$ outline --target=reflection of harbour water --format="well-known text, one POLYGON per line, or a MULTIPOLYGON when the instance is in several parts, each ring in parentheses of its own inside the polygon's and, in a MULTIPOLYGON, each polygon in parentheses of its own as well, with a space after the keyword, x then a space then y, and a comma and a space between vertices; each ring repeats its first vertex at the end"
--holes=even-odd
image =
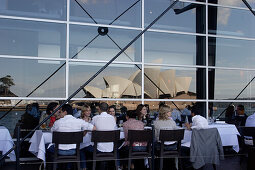
MULTIPOLYGON (((2 125, 6 127, 10 132, 12 135, 16 124, 20 118, 23 113, 24 115, 24 111, 12 111, 2 119, 0 121, 0 125, 2 125)), ((0 117, 1 116, 7 112, 5 111, 1 111, 0 113, 0 117)))

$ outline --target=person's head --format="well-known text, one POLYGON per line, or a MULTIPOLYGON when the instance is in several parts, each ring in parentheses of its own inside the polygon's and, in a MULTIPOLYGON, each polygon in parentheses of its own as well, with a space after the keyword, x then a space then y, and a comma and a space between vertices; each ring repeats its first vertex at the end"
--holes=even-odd
POLYGON ((122 106, 120 110, 122 111, 120 112, 125 114, 127 111, 127 107, 123 106, 123 108, 122 106))
POLYGON ((115 116, 116 110, 115 106, 114 105, 110 105, 112 106, 109 106, 108 110, 108 114, 113 115, 111 116, 115 116))
POLYGON ((168 120, 169 118, 170 116, 171 118, 171 110, 170 106, 166 105, 165 105, 161 106, 161 107, 159 111, 159 120, 168 120))
POLYGON ((72 106, 69 104, 64 104, 62 107, 60 113, 62 118, 63 117, 66 115, 72 115, 73 113, 72 106))
POLYGON ((201 115, 201 108, 196 104, 192 106, 191 109, 191 113, 192 117, 196 115, 201 115))
POLYGON ((142 119, 144 116, 145 118, 145 116, 147 113, 147 109, 145 105, 141 104, 140 104, 137 106, 136 113, 138 117, 138 119, 142 119))
POLYGON ((104 102, 102 103, 100 103, 99 106, 99 113, 106 112, 107 112, 108 108, 108 104, 104 102))
POLYGON ((225 114, 227 117, 230 116, 232 116, 234 113, 234 107, 235 106, 232 105, 228 106, 228 107, 225 114))
POLYGON ((130 118, 134 118, 134 120, 137 116, 136 111, 134 110, 128 110, 126 114, 126 118, 129 119, 130 118))
POLYGON ((146 108, 147 109, 147 113, 150 113, 149 105, 148 104, 144 104, 144 105, 146 108))
POLYGON ((159 111, 161 107, 165 105, 165 102, 160 102, 159 105, 159 111))
POLYGON ((238 115, 244 115, 244 110, 245 110, 243 105, 239 104, 241 105, 238 105, 236 111, 238 115))
POLYGON ((57 102, 53 102, 49 103, 46 109, 46 114, 49 115, 57 108, 58 104, 57 102))
POLYGON ((91 109, 89 105, 85 104, 81 109, 81 118, 83 119, 85 117, 90 117, 91 113, 91 109))

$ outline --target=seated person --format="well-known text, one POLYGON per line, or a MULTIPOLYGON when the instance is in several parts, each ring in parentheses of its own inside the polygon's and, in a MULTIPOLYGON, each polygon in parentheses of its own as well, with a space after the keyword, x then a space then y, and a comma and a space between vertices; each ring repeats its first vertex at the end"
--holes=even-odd
POLYGON ((177 123, 175 124, 178 124, 179 125, 181 121, 181 112, 177 109, 173 109, 173 110, 171 114, 172 119, 177 123))
POLYGON ((194 105, 191 109, 192 120, 192 124, 189 123, 185 123, 185 125, 187 128, 188 129, 194 129, 192 128, 200 129, 204 129, 208 128, 208 123, 207 119, 206 119, 202 116, 200 116, 201 112, 201 109, 197 106, 199 105, 194 105))
MULTIPOLYGON (((52 102, 48 104, 46 111, 46 113, 41 115, 39 123, 40 122, 41 122, 47 117, 59 106, 57 102, 52 102)), ((40 129, 46 129, 51 128, 56 120, 57 119, 61 118, 59 116, 59 111, 57 111, 54 115, 49 118, 51 119, 49 119, 42 125, 41 125, 40 129)))
MULTIPOLYGON (((253 114, 249 116, 246 120, 245 127, 255 127, 255 113, 253 113, 253 114)), ((246 136, 245 139, 245 144, 249 145, 253 145, 253 142, 252 137, 250 137, 246 136)))
MULTIPOLYGON (((178 129, 176 125, 175 121, 172 120, 171 115, 171 108, 169 106, 165 105, 161 107, 159 111, 159 119, 154 122, 155 132, 155 137, 158 142, 159 140, 159 136, 161 128, 162 129, 167 129, 169 130, 178 129)), ((175 149, 176 147, 175 142, 167 142, 164 144, 169 145, 169 146, 165 147, 168 150, 175 149), (170 145, 175 145, 173 146, 170 145)), ((159 150, 160 144, 159 142, 156 146, 157 150, 158 148, 159 150)))
POLYGON ((229 124, 234 124, 235 115, 234 106, 235 105, 232 105, 228 106, 228 107, 225 114, 225 122, 229 124))
POLYGON ((147 113, 147 107, 145 105, 141 104, 140 103, 137 107, 136 112, 138 120, 139 120, 143 121, 146 126, 147 123, 146 117, 147 113))
MULTIPOLYGON (((126 112, 128 113, 127 114, 126 117, 127 121, 123 123, 123 127, 125 138, 125 146, 128 146, 129 144, 127 140, 128 138, 128 130, 144 130, 144 123, 140 120, 136 120, 137 115, 135 110, 130 110, 126 112)), ((139 151, 137 150, 142 150, 146 149, 147 144, 145 143, 141 143, 137 142, 133 144, 133 149, 139 151)))
POLYGON ((115 118, 115 121, 117 121, 116 114, 115 116, 116 112, 116 107, 114 105, 110 105, 112 106, 109 106, 107 113, 111 115, 115 118))
POLYGON ((238 105, 236 111, 236 115, 234 119, 235 123, 235 124, 237 127, 244 126, 245 126, 245 123, 248 116, 245 114, 245 110, 243 105, 238 105))
MULTIPOLYGON (((99 104, 99 110, 98 108, 99 114, 99 115, 94 116, 91 123, 97 127, 97 130, 102 131, 107 131, 116 130, 117 128, 116 122, 115 118, 111 115, 107 113, 108 108, 108 104, 103 102, 99 104)), ((109 142, 105 143, 98 143, 97 149, 101 152, 112 152, 113 150, 113 144, 112 142, 109 142)))
MULTIPOLYGON (((82 120, 83 119, 78 119, 72 116, 72 112, 73 113, 71 105, 67 104, 66 104, 64 105, 63 105, 60 111, 61 117, 63 117, 58 120, 56 120, 51 129, 51 131, 66 132, 74 132, 90 130, 94 130, 97 128, 91 124, 82 120)), ((62 155, 71 155, 75 154, 75 150, 76 146, 75 144, 62 144, 60 145, 59 146, 59 154, 62 155)), ((53 148, 49 150, 53 151, 52 150, 54 151, 54 148, 53 148)), ((84 161, 83 159, 82 161, 84 161)))
POLYGON ((81 109, 81 119, 85 120, 87 122, 91 122, 91 110, 90 106, 85 104, 81 109))
MULTIPOLYGON (((30 130, 34 129, 39 123, 40 114, 39 107, 38 103, 32 103, 34 104, 29 104, 26 106, 26 110, 24 114, 21 116, 21 120, 19 121, 20 125, 20 127, 21 129, 30 130)), ((30 131, 22 131, 21 133, 21 137, 22 137, 26 136, 29 132, 30 131)))

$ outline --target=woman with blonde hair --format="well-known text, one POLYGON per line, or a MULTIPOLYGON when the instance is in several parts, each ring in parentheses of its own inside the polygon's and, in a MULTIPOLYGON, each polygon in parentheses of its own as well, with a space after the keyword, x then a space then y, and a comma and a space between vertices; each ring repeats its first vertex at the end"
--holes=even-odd
POLYGON ((90 106, 85 104, 81 109, 81 119, 85 120, 87 122, 91 122, 91 110, 90 106))
POLYGON ((160 107, 159 113, 159 117, 158 117, 159 119, 154 122, 155 132, 155 136, 158 142, 159 138, 159 135, 160 129, 168 129, 170 130, 177 129, 177 127, 175 121, 172 120, 171 115, 171 110, 170 106, 166 105, 164 105, 160 107))

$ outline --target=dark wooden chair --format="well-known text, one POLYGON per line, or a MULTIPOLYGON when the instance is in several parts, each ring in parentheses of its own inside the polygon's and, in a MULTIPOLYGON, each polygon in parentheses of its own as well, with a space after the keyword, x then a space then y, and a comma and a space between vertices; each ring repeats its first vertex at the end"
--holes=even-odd
POLYGON ((153 139, 153 135, 152 130, 128 130, 128 134, 129 148, 129 155, 128 166, 128 170, 130 170, 131 164, 131 160, 134 158, 142 159, 146 157, 149 159, 149 163, 150 169, 152 169, 151 158, 151 150, 152 146, 151 146, 153 139), (147 142, 147 146, 145 151, 137 151, 133 150, 133 143, 136 142, 147 142))
POLYGON ((83 131, 79 132, 53 132, 52 144, 53 143, 55 143, 54 160, 53 169, 56 170, 57 166, 57 163, 70 162, 76 162, 77 164, 77 169, 80 170, 80 143, 84 142, 83 141, 83 131), (73 155, 59 155, 58 152, 59 144, 76 144, 76 153, 73 155))
MULTIPOLYGON (((181 141, 184 137, 184 129, 179 129, 177 130, 160 130, 159 139, 161 143, 160 146, 160 170, 164 169, 163 168, 163 158, 175 158, 180 156, 181 145, 181 141), (167 141, 176 141, 176 145, 177 143, 176 149, 172 150, 168 150, 164 148, 168 145, 166 145, 163 143, 167 141)), ((181 158, 180 160, 180 166, 181 164, 181 158)))
POLYGON ((111 160, 115 160, 115 164, 116 170, 118 169, 117 160, 117 152, 118 142, 120 138, 120 132, 119 130, 116 130, 112 131, 94 131, 92 132, 92 136, 91 141, 94 142, 93 160, 93 170, 95 170, 96 166, 96 161, 111 160), (100 142, 113 142, 113 152, 98 152, 97 148, 97 144, 100 142))
MULTIPOLYGON (((241 144, 242 146, 241 145, 242 151, 240 151, 244 154, 248 154, 247 167, 247 169, 255 169, 255 162, 254 164, 255 156, 255 127, 239 127, 239 131, 241 135, 241 140, 242 140, 241 144), (252 139, 253 145, 249 145, 245 144, 245 140, 249 139, 248 138, 248 137, 252 137, 252 139)), ((241 160, 240 164, 241 163, 243 158, 241 156, 241 160)), ((250 138, 249 140, 251 140, 250 138)))

